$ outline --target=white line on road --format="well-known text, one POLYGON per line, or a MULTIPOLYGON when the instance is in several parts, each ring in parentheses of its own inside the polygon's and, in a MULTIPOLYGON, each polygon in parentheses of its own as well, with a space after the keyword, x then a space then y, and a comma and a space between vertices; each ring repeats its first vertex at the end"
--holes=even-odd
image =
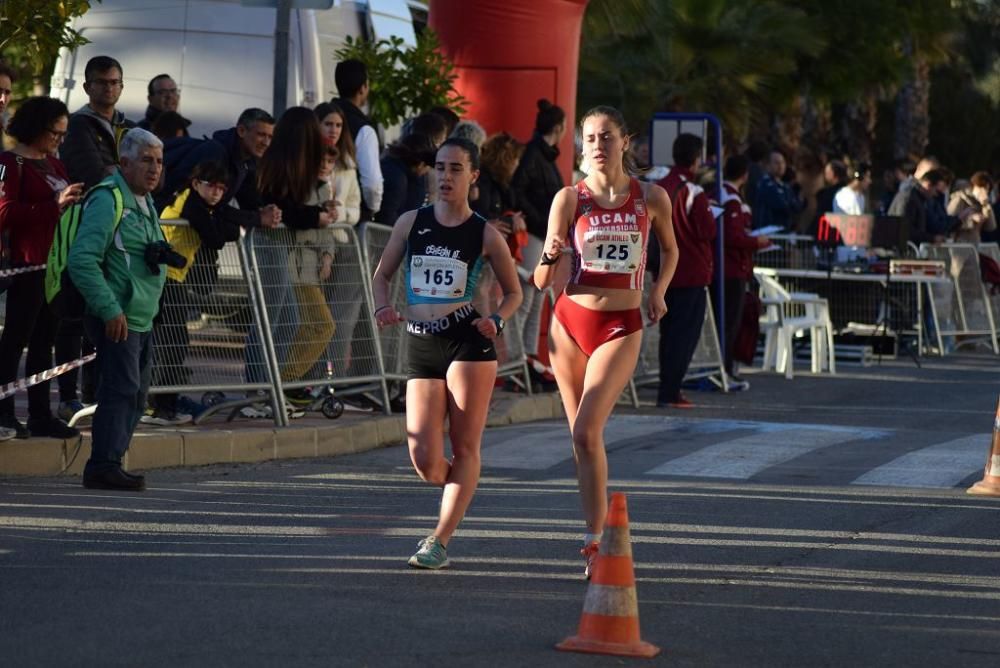
POLYGON ((868 430, 792 426, 785 430, 779 427, 759 433, 708 446, 688 455, 667 462, 646 472, 651 475, 675 475, 738 479, 747 479, 767 469, 818 449, 845 442, 877 436, 868 430))
POLYGON ((969 436, 937 444, 911 452, 867 472, 851 483, 858 485, 930 487, 952 487, 982 468, 990 446, 990 435, 982 434, 969 436))
MULTIPOLYGON (((483 466, 489 468, 506 468, 540 470, 554 466, 572 457, 571 437, 567 427, 561 426, 557 428, 542 427, 525 434, 523 429, 488 431, 482 454, 483 466)), ((688 433, 707 434, 722 433, 734 430, 760 428, 760 423, 754 423, 731 420, 692 420, 675 418, 667 416, 642 416, 627 415, 611 417, 605 430, 606 446, 637 438, 679 431, 688 433)))

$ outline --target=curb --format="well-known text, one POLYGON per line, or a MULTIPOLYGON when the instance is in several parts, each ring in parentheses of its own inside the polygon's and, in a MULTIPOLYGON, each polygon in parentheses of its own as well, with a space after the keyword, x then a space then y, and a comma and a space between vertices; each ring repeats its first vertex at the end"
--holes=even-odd
MULTIPOLYGON (((254 463, 274 460, 342 456, 405 443, 405 415, 339 418, 332 426, 314 426, 234 429, 213 427, 164 429, 136 432, 125 457, 125 469, 141 470, 237 463, 254 463)), ((80 476, 90 453, 90 435, 85 434, 77 452, 77 442, 47 439, 8 440, 0 443, 0 476, 52 476, 62 474, 80 476)), ((491 405, 486 428, 563 417, 562 406, 558 394, 523 395, 495 392, 491 405)))

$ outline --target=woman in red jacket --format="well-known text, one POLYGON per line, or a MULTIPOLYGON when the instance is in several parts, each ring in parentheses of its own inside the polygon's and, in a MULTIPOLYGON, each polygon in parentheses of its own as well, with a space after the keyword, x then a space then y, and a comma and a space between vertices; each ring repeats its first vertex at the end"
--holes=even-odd
MULTIPOLYGON (((61 161, 55 157, 66 133, 69 113, 62 101, 46 97, 33 97, 22 103, 6 131, 18 141, 13 150, 0 154, 0 226, 12 267, 31 267, 45 264, 61 211, 81 197, 83 184, 69 184, 67 173, 61 161)), ((25 372, 29 376, 52 367, 52 349, 57 321, 46 305, 44 293, 44 270, 35 270, 14 276, 7 292, 6 313, 3 332, 0 336, 0 385, 15 380, 22 352, 28 346, 25 372)), ((17 437, 45 436, 65 439, 78 435, 79 431, 68 426, 52 414, 49 402, 49 382, 42 382, 28 389, 29 417, 27 427, 15 418, 13 396, 0 400, 0 426, 15 430, 17 437)))
MULTIPOLYGON (((752 220, 751 209, 743 201, 741 191, 748 178, 749 170, 749 159, 742 155, 729 156, 724 166, 723 208, 724 234, 725 347, 724 366, 726 373, 733 381, 729 389, 746 390, 750 385, 734 373, 734 352, 736 337, 741 325, 746 290, 753 275, 753 253, 771 244, 765 235, 753 237, 748 234, 752 220)), ((711 291, 718 320, 717 292, 713 287, 711 291)))

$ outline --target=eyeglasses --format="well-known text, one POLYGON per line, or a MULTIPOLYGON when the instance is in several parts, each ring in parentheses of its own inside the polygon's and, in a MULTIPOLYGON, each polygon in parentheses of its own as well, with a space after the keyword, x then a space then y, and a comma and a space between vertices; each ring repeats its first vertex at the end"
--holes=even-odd
POLYGON ((161 89, 154 91, 154 95, 161 95, 165 96, 170 95, 179 95, 181 91, 179 88, 164 88, 166 89, 161 89))
POLYGON ((212 182, 201 180, 195 180, 199 183, 204 187, 214 190, 226 190, 227 186, 225 183, 219 182, 212 182))
POLYGON ((62 141, 68 132, 65 131, 59 131, 50 129, 46 129, 46 133, 47 132, 55 139, 62 141))
POLYGON ((119 87, 123 86, 123 79, 92 79, 88 83, 106 88, 119 87))

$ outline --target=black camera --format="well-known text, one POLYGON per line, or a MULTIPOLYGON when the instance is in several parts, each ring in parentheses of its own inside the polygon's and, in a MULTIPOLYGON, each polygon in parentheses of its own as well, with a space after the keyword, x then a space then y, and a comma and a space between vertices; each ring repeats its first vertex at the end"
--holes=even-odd
POLYGON ((165 241, 158 241, 150 243, 146 247, 144 257, 146 263, 152 275, 159 275, 160 272, 159 265, 164 264, 177 269, 183 269, 187 264, 187 259, 182 255, 173 250, 170 244, 165 241))

